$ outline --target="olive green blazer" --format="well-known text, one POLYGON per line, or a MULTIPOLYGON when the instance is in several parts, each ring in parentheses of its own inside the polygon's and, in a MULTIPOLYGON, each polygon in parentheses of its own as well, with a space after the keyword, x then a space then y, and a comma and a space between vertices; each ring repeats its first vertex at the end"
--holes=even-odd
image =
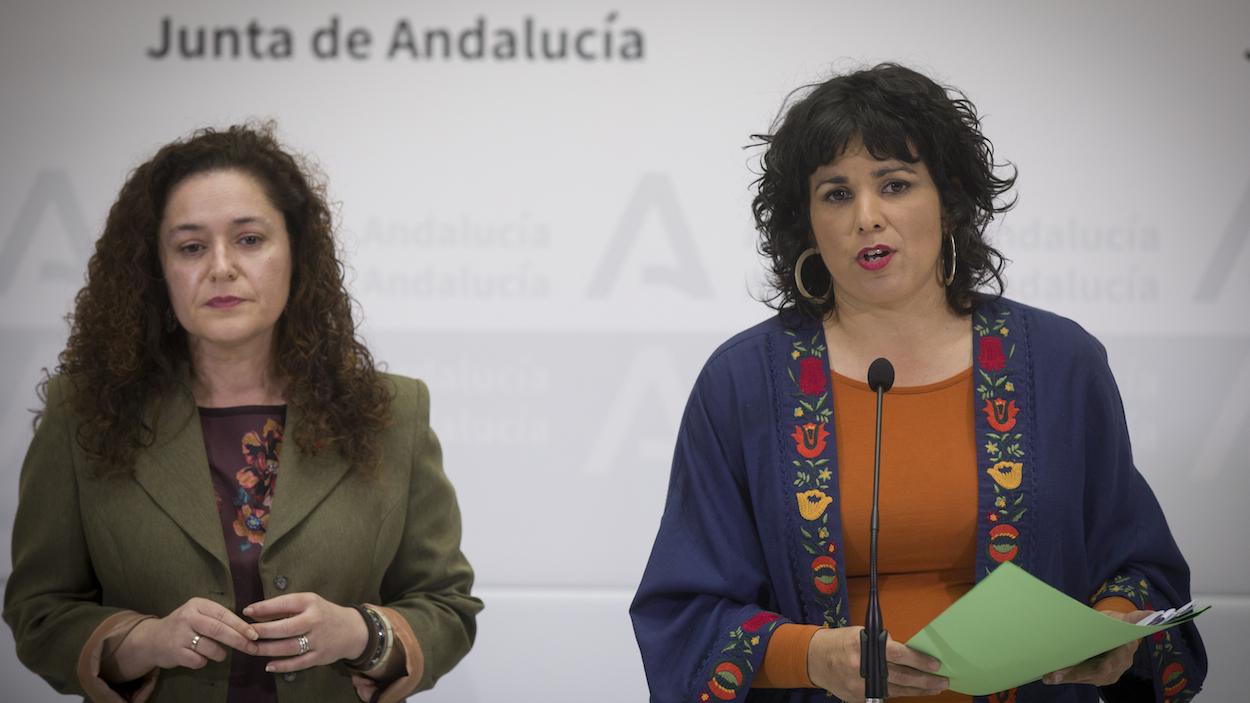
MULTIPOLYGON (((183 388, 153 404, 156 435, 153 445, 138 454, 132 477, 96 478, 76 440, 76 422, 64 403, 67 383, 53 378, 44 415, 24 460, 13 538, 13 569, 5 593, 3 618, 13 628, 19 660, 61 692, 84 694, 75 670, 82 647, 102 620, 125 609, 162 617, 196 595, 234 609, 233 585, 197 411, 189 389, 183 388)), ((429 425, 429 392, 421 381, 386 374, 385 381, 393 390, 391 420, 382 437, 382 462, 376 477, 359 476, 333 451, 307 455, 292 441, 284 444, 267 534, 259 565, 266 598, 309 590, 339 604, 374 603, 394 609, 408 621, 420 644, 426 666, 418 689, 429 688, 467 653, 475 636, 475 617, 482 603, 470 595, 474 573, 460 549, 460 515, 453 488, 442 470, 440 446, 429 425)), ((197 670, 173 669, 160 672, 151 701, 225 702, 230 660, 197 670)), ((322 666, 276 679, 280 701, 358 701, 343 666, 322 666)), ((291 407, 285 425, 288 438, 301 419, 291 407)))

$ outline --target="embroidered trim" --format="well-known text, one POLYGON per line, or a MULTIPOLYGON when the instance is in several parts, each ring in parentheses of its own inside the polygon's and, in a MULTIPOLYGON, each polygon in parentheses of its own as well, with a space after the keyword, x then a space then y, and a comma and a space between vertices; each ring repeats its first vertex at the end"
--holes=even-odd
POLYGON ((839 576, 842 566, 836 540, 840 535, 835 499, 837 495, 834 475, 836 446, 830 443, 833 411, 826 347, 822 329, 817 327, 808 338, 793 330, 785 330, 791 341, 786 368, 790 385, 792 430, 782 445, 793 448, 788 454, 793 477, 791 483, 798 515, 798 542, 809 557, 808 570, 797 575, 805 600, 812 604, 826 627, 841 627, 849 624, 839 576))
POLYGON ((1015 560, 1019 555, 1022 541, 1023 518, 1029 508, 1024 487, 1026 461, 1021 400, 1017 395, 1018 391, 1008 367, 1016 351, 1016 342, 1008 325, 1011 312, 1006 309, 996 309, 992 319, 980 311, 975 314, 973 329, 977 344, 976 393, 983 404, 978 409, 985 419, 981 450, 984 471, 992 481, 993 502, 990 510, 981 516, 980 523, 990 523, 986 535, 986 549, 988 557, 997 564, 1015 560))
MULTIPOLYGON (((1172 630, 1165 630, 1151 634, 1148 645, 1154 669, 1158 677, 1157 688, 1162 691, 1164 703, 1184 703, 1193 699, 1197 691, 1190 688, 1182 659, 1185 655, 1178 650, 1172 637, 1172 630)), ((1151 588, 1145 578, 1126 574, 1121 574, 1105 581, 1096 591, 1090 600, 1091 605, 1107 597, 1118 596, 1127 599, 1139 609, 1154 610, 1149 596, 1151 588)))
POLYGON ((708 680, 698 696, 698 701, 705 702, 712 700, 727 701, 737 700, 740 694, 745 693, 746 673, 754 673, 757 661, 762 657, 767 645, 765 640, 763 648, 759 646, 773 631, 777 626, 785 621, 776 613, 760 611, 745 621, 738 627, 728 632, 726 645, 720 650, 717 663, 710 671, 708 680))

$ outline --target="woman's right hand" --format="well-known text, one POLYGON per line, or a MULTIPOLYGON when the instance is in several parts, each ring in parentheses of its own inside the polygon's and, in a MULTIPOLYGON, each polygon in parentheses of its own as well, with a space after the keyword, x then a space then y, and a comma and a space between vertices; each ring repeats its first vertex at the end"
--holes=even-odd
POLYGON ((228 654, 227 647, 252 655, 258 652, 256 630, 230 610, 215 602, 194 596, 164 618, 143 620, 132 629, 111 656, 101 663, 101 673, 106 680, 120 682, 138 679, 154 669, 182 667, 194 669, 202 668, 210 660, 222 662, 228 654))
MULTIPOLYGON (((841 627, 837 628, 822 628, 813 636, 808 649, 808 673, 813 684, 832 693, 843 701, 864 700, 864 684, 860 670, 860 627, 841 627)), ((941 667, 939 661, 891 639, 887 641, 888 696, 916 696, 935 695, 948 687, 948 680, 933 673, 941 667)))

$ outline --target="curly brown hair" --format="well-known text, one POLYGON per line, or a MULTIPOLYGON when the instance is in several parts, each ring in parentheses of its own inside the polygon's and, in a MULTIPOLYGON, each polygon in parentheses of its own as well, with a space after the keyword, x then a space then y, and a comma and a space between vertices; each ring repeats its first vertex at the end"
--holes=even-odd
MULTIPOLYGON (((90 457, 99 475, 126 475, 132 471, 135 454, 155 440, 155 428, 149 423, 150 403, 185 381, 185 369, 190 363, 186 334, 180 326, 166 323, 174 318, 158 255, 158 231, 169 192, 187 177, 212 171, 237 170, 258 180, 274 207, 283 214, 291 242, 292 274, 290 298, 276 325, 273 362, 276 375, 286 383, 288 406, 299 411, 300 421, 291 435, 301 450, 312 454, 333 446, 354 470, 371 473, 381 455, 377 437, 387 420, 391 396, 366 346, 356 333, 352 300, 344 285, 344 266, 335 247, 333 219, 323 180, 305 159, 286 150, 275 138, 273 123, 234 125, 224 130, 203 129, 165 146, 130 174, 110 212, 87 268, 86 285, 77 293, 68 343, 59 356, 56 373, 70 383, 69 407, 79 421, 77 441, 90 457)), ((48 377, 40 383, 40 393, 46 400, 48 377)))
MULTIPOLYGON (((753 214, 760 237, 758 250, 769 259, 772 294, 765 301, 779 310, 795 309, 807 316, 820 318, 837 308, 833 295, 811 300, 802 295, 795 282, 795 266, 802 252, 814 244, 809 218, 808 179, 817 168, 836 159, 858 138, 876 159, 894 158, 911 163, 923 160, 939 190, 944 223, 957 251, 957 272, 945 291, 949 308, 960 313, 970 313, 987 286, 996 297, 1005 289, 1003 255, 985 240, 985 230, 995 216, 1008 211, 1015 203, 1001 199, 1014 185, 1016 173, 999 178, 991 142, 982 133, 975 105, 956 89, 942 86, 922 74, 897 64, 884 63, 794 91, 807 93, 783 111, 770 134, 752 135, 765 150, 760 159, 761 175, 754 183, 753 214)), ((803 268, 804 281, 810 291, 832 290, 829 270, 814 263, 803 268)), ((953 256, 944 236, 942 246, 943 263, 953 256)))

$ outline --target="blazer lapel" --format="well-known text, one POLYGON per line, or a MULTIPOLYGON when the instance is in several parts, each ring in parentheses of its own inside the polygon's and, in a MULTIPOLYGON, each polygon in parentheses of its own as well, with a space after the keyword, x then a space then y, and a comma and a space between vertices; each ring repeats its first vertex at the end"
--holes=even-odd
POLYGON ((185 388, 179 388, 156 406, 149 420, 156 429, 156 437, 152 446, 140 452, 136 459, 134 477, 147 494, 184 532, 228 569, 228 563, 220 520, 216 508, 216 500, 199 420, 193 399, 185 388))
POLYGON ((341 480, 348 469, 348 464, 333 450, 327 449, 315 456, 302 452, 292 438, 300 420, 298 410, 292 406, 288 406, 284 436, 279 462, 278 477, 274 492, 272 510, 267 528, 264 548, 266 552, 305 519, 341 480))

